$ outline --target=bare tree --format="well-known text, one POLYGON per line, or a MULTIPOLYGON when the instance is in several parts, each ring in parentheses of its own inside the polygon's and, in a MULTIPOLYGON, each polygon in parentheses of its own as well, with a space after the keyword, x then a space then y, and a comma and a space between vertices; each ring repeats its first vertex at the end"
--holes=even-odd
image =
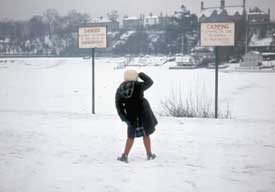
POLYGON ((75 32, 79 26, 84 25, 85 25, 91 21, 89 20, 91 20, 89 15, 84 13, 85 14, 80 13, 75 10, 70 10, 67 15, 68 25, 69 31, 71 32, 75 32))
POLYGON ((42 37, 46 35, 47 33, 47 24, 43 21, 43 17, 39 15, 35 15, 37 16, 34 16, 30 19, 28 23, 29 25, 30 34, 32 38, 42 37))
POLYGON ((58 22, 59 16, 58 11, 55 9, 47 9, 44 14, 43 13, 46 23, 47 21, 49 33, 50 36, 54 33, 57 26, 58 26, 58 22))
POLYGON ((117 10, 113 10, 109 13, 107 13, 107 16, 111 21, 116 22, 118 20, 119 16, 118 11, 117 10))

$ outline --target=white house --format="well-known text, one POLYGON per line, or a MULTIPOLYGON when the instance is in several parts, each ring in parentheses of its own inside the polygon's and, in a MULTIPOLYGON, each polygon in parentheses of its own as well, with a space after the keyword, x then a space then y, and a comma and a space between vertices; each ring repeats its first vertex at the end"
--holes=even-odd
POLYGON ((145 16, 144 19, 144 27, 146 28, 152 26, 157 25, 161 22, 160 21, 158 16, 151 15, 149 16, 145 16))
POLYGON ((107 26, 109 32, 110 31, 118 31, 119 29, 119 22, 117 21, 111 21, 110 19, 101 17, 99 18, 94 18, 90 24, 90 26, 107 26))
POLYGON ((137 29, 143 26, 143 20, 141 18, 137 17, 125 17, 123 20, 123 28, 130 30, 137 29))

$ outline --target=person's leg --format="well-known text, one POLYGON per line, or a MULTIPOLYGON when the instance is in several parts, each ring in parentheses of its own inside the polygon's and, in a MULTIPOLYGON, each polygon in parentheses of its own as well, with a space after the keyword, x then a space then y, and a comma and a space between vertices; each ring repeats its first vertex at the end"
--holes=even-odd
POLYGON ((126 141, 124 152, 119 158, 118 156, 118 160, 123 162, 128 163, 128 155, 133 145, 134 141, 134 139, 129 137, 128 137, 126 141))
POLYGON ((147 155, 147 159, 149 160, 157 158, 156 157, 156 155, 152 153, 151 148, 151 143, 150 136, 144 135, 143 140, 147 155))
POLYGON ((122 157, 118 157, 118 160, 128 163, 128 156, 133 145, 135 136, 135 129, 132 127, 128 125, 127 134, 127 138, 124 150, 124 153, 120 156, 122 157))
POLYGON ((123 154, 127 156, 128 156, 129 153, 133 145, 134 141, 134 140, 135 139, 131 138, 128 137, 126 141, 124 152, 123 154))
POLYGON ((150 155, 152 153, 151 150, 151 143, 150 136, 144 135, 143 137, 143 141, 147 155, 150 155))

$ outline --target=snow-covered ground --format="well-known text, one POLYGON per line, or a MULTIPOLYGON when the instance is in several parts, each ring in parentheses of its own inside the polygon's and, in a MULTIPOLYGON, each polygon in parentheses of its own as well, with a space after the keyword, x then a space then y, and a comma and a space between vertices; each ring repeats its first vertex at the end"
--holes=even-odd
MULTIPOLYGON (((0 63, 0 110, 13 111, 35 111, 58 112, 66 112, 89 113, 91 110, 91 61, 80 58, 62 58, 58 59, 54 58, 36 58, 34 59, 3 59, 0 63)), ((249 73, 225 71, 221 71, 219 77, 219 98, 221 110, 225 111, 229 105, 233 118, 244 119, 275 119, 275 102, 274 98, 275 94, 275 73, 249 73)), ((178 95, 180 93, 184 96, 197 95, 201 95, 213 105, 214 103, 214 69, 178 70, 169 70, 169 62, 167 65, 157 66, 152 65, 147 67, 131 67, 149 74, 153 79, 155 83, 153 87, 146 92, 146 96, 150 101, 154 110, 158 113, 162 112, 161 102, 173 92, 178 95)), ((116 114, 114 103, 114 96, 116 89, 123 78, 124 69, 113 69, 120 64, 126 62, 127 58, 98 58, 96 61, 96 112, 99 114, 116 114)), ((160 64, 160 57, 155 58, 147 58, 146 64, 150 63, 160 64)))
MULTIPOLYGON (((275 191, 275 85, 275 73, 256 73, 220 72, 220 106, 224 111, 228 104, 234 118, 230 119, 191 119, 164 117, 158 116, 159 123, 156 133, 152 135, 153 149, 158 156, 155 161, 145 161, 145 154, 141 140, 136 140, 133 150, 129 158, 130 163, 126 164, 116 161, 116 157, 122 152, 126 131, 125 126, 117 117, 114 104, 114 96, 116 88, 122 80, 123 70, 114 68, 121 63, 125 62, 125 58, 97 58, 96 63, 96 115, 91 115, 91 61, 78 58, 38 58, 34 59, 0 59, 0 192, 7 192, 98 191, 161 191, 222 191, 227 192, 242 191, 275 191)), ((150 100, 153 109, 158 115, 162 110, 160 102, 172 92, 181 92, 183 96, 194 94, 201 94, 212 102, 214 93, 214 71, 207 69, 185 70, 169 70, 167 65, 159 66, 151 65, 147 67, 135 67, 135 69, 144 71, 152 77, 155 83, 151 89, 147 91, 145 96, 150 100)), ((149 59, 154 63, 154 57, 149 59)))

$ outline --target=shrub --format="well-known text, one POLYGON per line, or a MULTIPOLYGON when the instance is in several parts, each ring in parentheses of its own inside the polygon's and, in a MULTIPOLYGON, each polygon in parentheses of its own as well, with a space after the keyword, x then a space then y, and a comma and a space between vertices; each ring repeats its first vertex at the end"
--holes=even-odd
MULTIPOLYGON (((207 118, 213 118, 215 117, 214 106, 211 101, 205 94, 201 94, 197 91, 196 94, 192 94, 192 92, 188 95, 184 97, 182 93, 182 92, 175 93, 175 91, 172 91, 170 96, 165 98, 161 102, 164 114, 165 115, 176 117, 186 117, 207 118)), ((221 109, 219 109, 218 116, 220 118, 231 118, 231 112, 229 108, 229 104, 227 102, 227 107, 226 111, 221 111, 221 109)))

